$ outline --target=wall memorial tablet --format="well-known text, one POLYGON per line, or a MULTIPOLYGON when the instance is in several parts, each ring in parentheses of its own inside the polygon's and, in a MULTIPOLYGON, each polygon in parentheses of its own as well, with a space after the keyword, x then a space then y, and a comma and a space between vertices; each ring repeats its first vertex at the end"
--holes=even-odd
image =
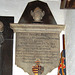
POLYGON ((42 75, 46 75, 47 73, 52 71, 54 68, 58 67, 60 58, 60 33, 64 28, 64 26, 60 25, 48 25, 32 24, 12 24, 10 25, 12 29, 13 29, 16 34, 16 41, 15 56, 15 63, 18 67, 22 68, 25 72, 27 72, 31 75, 33 75, 34 73, 38 73, 37 72, 42 75), (36 72, 35 69, 39 68, 41 68, 36 72), (39 67, 36 66, 38 65, 39 67))

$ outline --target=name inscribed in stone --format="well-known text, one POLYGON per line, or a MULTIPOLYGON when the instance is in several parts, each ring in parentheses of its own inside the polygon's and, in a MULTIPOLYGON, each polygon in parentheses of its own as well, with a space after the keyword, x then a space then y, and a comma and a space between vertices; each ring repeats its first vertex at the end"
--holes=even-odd
MULTIPOLYGON (((17 41, 16 46, 16 59, 20 60, 24 63, 34 63, 38 58, 41 62, 42 63, 52 63, 53 65, 54 61, 58 61, 59 61, 59 57, 60 55, 59 51, 60 47, 60 43, 59 34, 57 33, 43 33, 39 32, 41 33, 31 32, 19 32, 18 34, 17 32, 17 36, 16 40, 17 38, 16 43, 17 41)), ((55 62, 57 63, 59 62, 55 62)))

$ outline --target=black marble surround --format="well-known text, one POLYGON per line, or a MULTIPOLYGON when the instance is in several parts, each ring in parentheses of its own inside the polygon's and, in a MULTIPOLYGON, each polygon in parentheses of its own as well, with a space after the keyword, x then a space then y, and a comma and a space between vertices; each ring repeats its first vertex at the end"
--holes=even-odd
POLYGON ((13 44, 13 32, 10 28, 10 23, 14 23, 14 17, 6 17, 0 16, 0 21, 2 21, 4 26, 3 29, 4 27, 3 32, 0 32, 0 75, 12 75, 12 58, 13 44), (2 37, 1 38, 1 36, 2 36, 2 37))

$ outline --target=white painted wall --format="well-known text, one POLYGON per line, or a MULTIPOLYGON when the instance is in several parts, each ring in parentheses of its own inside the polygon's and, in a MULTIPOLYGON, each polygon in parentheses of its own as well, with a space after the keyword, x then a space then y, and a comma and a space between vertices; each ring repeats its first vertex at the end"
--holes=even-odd
POLYGON ((66 20, 66 24, 65 22, 66 26, 66 55, 67 59, 66 63, 67 67, 67 75, 75 75, 75 10, 71 10, 73 9, 67 11, 66 20))
POLYGON ((59 24, 63 24, 61 25, 65 24, 66 12, 66 10, 60 9, 60 6, 61 0, 57 1, 53 1, 47 2, 48 6, 49 6, 54 17, 58 25, 59 24))

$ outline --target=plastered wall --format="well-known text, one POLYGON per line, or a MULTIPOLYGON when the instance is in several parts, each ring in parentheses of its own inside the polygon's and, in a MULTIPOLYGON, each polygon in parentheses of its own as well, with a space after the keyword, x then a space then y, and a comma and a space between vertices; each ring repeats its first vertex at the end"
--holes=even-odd
POLYGON ((68 10, 66 16, 66 23, 65 21, 66 28, 66 32, 65 30, 66 34, 66 61, 67 71, 67 75, 75 75, 75 10, 73 9, 74 10, 70 9, 72 10, 68 10))

